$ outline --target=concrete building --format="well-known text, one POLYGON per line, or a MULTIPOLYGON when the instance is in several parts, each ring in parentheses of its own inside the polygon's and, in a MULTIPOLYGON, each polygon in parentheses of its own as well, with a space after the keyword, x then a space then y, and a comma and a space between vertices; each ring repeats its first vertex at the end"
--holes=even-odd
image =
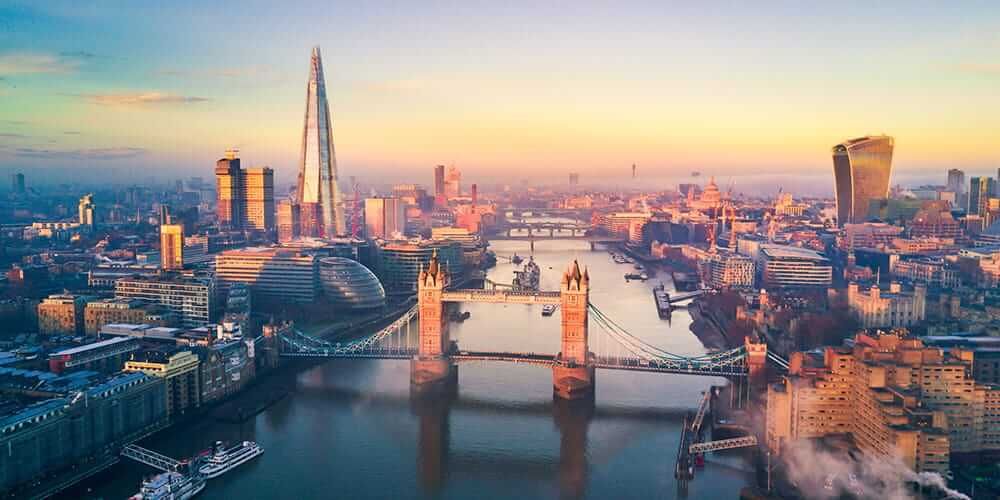
POLYGON ((858 448, 873 458, 891 460, 897 458, 913 470, 943 473, 948 470, 950 455, 954 453, 971 453, 995 450, 1000 444, 994 443, 995 429, 988 426, 987 407, 997 396, 998 388, 980 385, 966 375, 971 367, 971 358, 947 355, 940 349, 926 346, 918 339, 902 339, 893 335, 883 335, 877 338, 860 335, 853 340, 853 349, 826 348, 821 364, 813 366, 804 353, 793 353, 789 374, 782 383, 769 385, 766 442, 772 452, 779 453, 789 444, 800 439, 847 433, 852 435, 858 448))
POLYGON ((898 238, 902 235, 904 229, 902 227, 883 223, 862 223, 858 224, 845 224, 843 227, 843 243, 841 246, 844 250, 849 251, 859 248, 881 248, 890 245, 893 239, 898 238))
POLYGON ((447 206, 447 202, 445 174, 445 165, 436 165, 434 169, 435 205, 440 207, 447 206))
POLYGON ((266 167, 256 167, 243 170, 241 174, 243 202, 243 228, 256 231, 271 232, 275 230, 275 209, 273 169, 266 167))
POLYGON ((928 237, 943 238, 958 238, 962 236, 962 231, 960 223, 954 219, 949 210, 933 208, 927 208, 919 210, 914 217, 907 225, 908 232, 912 238, 928 237))
POLYGON ((117 337, 58 351, 49 355, 49 368, 51 372, 59 374, 68 371, 91 370, 109 374, 121 371, 125 362, 131 353, 140 349, 138 339, 126 337, 117 337))
POLYGON ((317 256, 289 249, 280 248, 253 247, 226 251, 216 255, 216 276, 220 290, 226 292, 232 283, 243 283, 249 286, 255 298, 306 303, 312 302, 319 294, 318 265, 317 256))
POLYGON ((160 268, 166 270, 178 270, 183 269, 185 263, 184 258, 184 251, 185 243, 183 226, 179 224, 164 224, 160 226, 160 268))
POLYGON ((912 282, 923 283, 930 287, 938 287, 949 288, 958 287, 961 283, 960 274, 958 270, 952 267, 944 259, 927 257, 908 259, 901 259, 894 261, 891 267, 891 273, 892 277, 906 280, 912 282))
POLYGON ((189 350, 165 346, 157 349, 147 349, 133 353, 125 364, 124 371, 129 372, 140 372, 163 379, 166 386, 165 402, 168 416, 174 417, 184 413, 188 410, 200 406, 201 402, 200 394, 201 390, 199 364, 199 357, 189 350))
POLYGON ((840 225, 865 222, 870 199, 888 198, 894 140, 890 136, 868 136, 845 141, 832 148, 835 179, 835 192, 837 205, 838 221, 840 225))
POLYGON ((799 217, 803 215, 810 205, 802 203, 796 203, 791 192, 783 192, 778 197, 775 204, 774 209, 776 216, 788 216, 799 217))
POLYGON ((882 291, 877 284, 873 284, 867 291, 861 289, 857 283, 849 283, 847 290, 847 301, 849 309, 857 318, 863 328, 884 328, 909 327, 925 319, 926 313, 926 286, 918 283, 911 292, 904 292, 900 284, 894 281, 890 285, 887 293, 882 291))
POLYGON ((402 237, 405 233, 406 227, 405 208, 403 203, 398 198, 366 198, 364 208, 365 237, 372 239, 393 239, 402 237))
POLYGON ((86 300, 83 296, 64 294, 50 296, 42 301, 37 308, 39 332, 46 335, 79 335, 84 333, 84 312, 86 300))
POLYGON ((167 274, 162 276, 121 278, 115 281, 115 298, 139 299, 152 303, 161 304, 178 316, 182 325, 186 327, 197 327, 211 322, 215 312, 215 282, 209 278, 190 278, 167 274))
POLYGON ((765 244, 760 247, 757 260, 757 266, 762 286, 768 288, 825 287, 829 287, 832 282, 832 266, 829 260, 818 253, 808 249, 790 246, 765 244))
POLYGON ((612 213, 600 215, 598 219, 598 227, 603 230, 612 235, 628 238, 635 232, 638 231, 640 240, 642 228, 652 217, 652 213, 642 212, 614 212, 612 213))

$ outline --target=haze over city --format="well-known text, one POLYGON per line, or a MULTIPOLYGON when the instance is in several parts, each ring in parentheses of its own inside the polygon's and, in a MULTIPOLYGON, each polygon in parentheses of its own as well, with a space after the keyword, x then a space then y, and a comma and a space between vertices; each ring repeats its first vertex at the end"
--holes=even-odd
POLYGON ((31 171, 36 183, 56 182, 69 170, 79 182, 102 180, 104 174, 137 181, 195 174, 229 147, 242 148, 246 162, 274 167, 279 184, 292 181, 298 156, 305 54, 314 45, 323 46, 341 177, 371 178, 391 172, 402 180, 421 180, 428 165, 453 162, 483 181, 506 182, 513 176, 541 181, 563 179, 568 171, 581 172, 583 182, 624 177, 633 162, 644 179, 671 184, 697 171, 723 178, 768 174, 762 185, 830 186, 829 148, 839 140, 864 134, 891 133, 897 140, 894 181, 938 182, 940 169, 960 168, 972 174, 989 172, 1000 161, 995 132, 1000 124, 999 6, 994 2, 926 3, 845 3, 832 12, 829 6, 780 2, 768 5, 641 2, 623 5, 584 1, 569 7, 510 3, 353 4, 349 2, 305 2, 290 6, 253 2, 139 4, 13 1, 0 8, 0 169, 31 171))

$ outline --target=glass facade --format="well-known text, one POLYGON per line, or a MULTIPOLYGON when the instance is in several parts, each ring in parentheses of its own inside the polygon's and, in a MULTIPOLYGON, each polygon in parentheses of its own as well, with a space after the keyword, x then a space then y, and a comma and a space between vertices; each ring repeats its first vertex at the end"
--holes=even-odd
POLYGON ((332 133, 332 128, 319 47, 313 47, 310 66, 310 75, 307 87, 307 101, 304 124, 297 194, 299 203, 302 207, 302 232, 303 236, 328 237, 346 233, 342 210, 341 197, 338 186, 336 161, 332 133))
POLYGON ((835 190, 838 214, 838 225, 865 222, 870 199, 888 198, 891 163, 894 145, 894 138, 887 136, 873 136, 848 140, 832 148, 835 179, 835 190))
POLYGON ((386 302, 386 293, 380 281, 369 269, 356 261, 341 257, 328 257, 320 260, 320 280, 327 299, 334 307, 354 310, 373 309, 383 307, 386 302))
POLYGON ((420 244, 404 243, 388 243, 379 249, 379 274, 387 290, 391 293, 415 293, 417 288, 417 279, 421 267, 426 268, 433 254, 437 251, 439 260, 446 268, 453 279, 462 276, 464 270, 462 246, 459 242, 433 242, 420 244))

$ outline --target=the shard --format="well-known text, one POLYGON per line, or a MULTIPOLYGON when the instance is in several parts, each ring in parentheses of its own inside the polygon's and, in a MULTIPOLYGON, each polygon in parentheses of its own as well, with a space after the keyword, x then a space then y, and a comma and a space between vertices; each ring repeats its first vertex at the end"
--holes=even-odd
POLYGON ((297 191, 297 200, 300 206, 301 236, 332 237, 346 233, 342 209, 341 196, 338 185, 336 160, 332 134, 332 128, 319 47, 314 47, 311 56, 305 116, 297 191))

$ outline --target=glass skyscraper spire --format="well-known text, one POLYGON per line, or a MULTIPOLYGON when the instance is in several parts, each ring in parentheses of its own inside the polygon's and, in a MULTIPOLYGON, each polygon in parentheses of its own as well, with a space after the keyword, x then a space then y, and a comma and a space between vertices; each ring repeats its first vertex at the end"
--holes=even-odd
POLYGON ((332 237, 346 232, 342 209, 341 196, 338 185, 336 160, 332 135, 332 128, 319 47, 313 47, 310 64, 310 75, 307 87, 307 97, 298 182, 297 195, 300 208, 301 236, 332 237))

